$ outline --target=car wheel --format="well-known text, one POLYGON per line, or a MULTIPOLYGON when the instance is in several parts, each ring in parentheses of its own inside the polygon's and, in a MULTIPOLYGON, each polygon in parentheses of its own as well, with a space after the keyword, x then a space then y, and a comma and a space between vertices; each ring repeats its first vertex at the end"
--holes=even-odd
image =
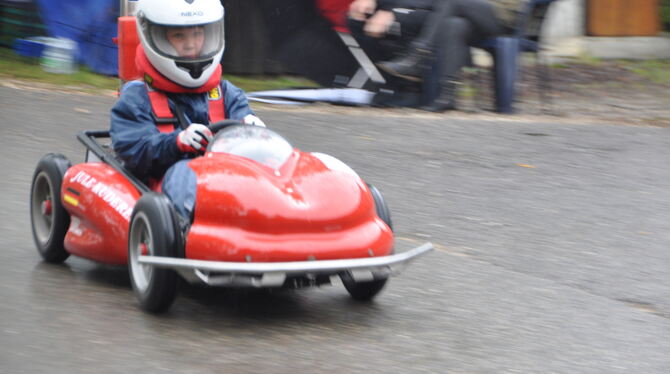
POLYGON ((129 273, 132 286, 141 308, 147 312, 158 313, 165 311, 171 306, 176 297, 178 277, 174 270, 139 264, 139 255, 170 257, 178 257, 180 253, 181 240, 180 233, 176 225, 176 214, 169 200, 164 196, 151 192, 142 196, 135 205, 131 219, 128 247, 128 259, 129 273))
MULTIPOLYGON (((340 277, 347 291, 354 300, 361 301, 368 301, 375 297, 383 288, 386 284, 388 280, 388 276, 370 281, 356 282, 351 274, 347 272, 340 275, 340 277)), ((388 207, 380 191, 375 187, 368 184, 369 189, 373 198, 377 215, 393 230, 393 226, 388 207)))
POLYGON ((391 230, 393 230, 393 224, 391 218, 390 211, 381 192, 377 188, 373 186, 368 184, 369 189, 373 198, 377 215, 388 225, 391 230))
POLYGON ((388 281, 388 277, 386 277, 369 281, 356 282, 350 273, 347 272, 340 275, 342 282, 352 299, 359 301, 369 301, 372 299, 381 291, 388 281))
POLYGON ((30 214, 33 237, 39 253, 46 262, 55 263, 61 263, 69 257, 69 253, 64 249, 64 239, 70 224, 70 218, 61 201, 61 188, 64 174, 71 165, 65 156, 58 154, 47 154, 39 161, 32 178, 30 202, 30 214))

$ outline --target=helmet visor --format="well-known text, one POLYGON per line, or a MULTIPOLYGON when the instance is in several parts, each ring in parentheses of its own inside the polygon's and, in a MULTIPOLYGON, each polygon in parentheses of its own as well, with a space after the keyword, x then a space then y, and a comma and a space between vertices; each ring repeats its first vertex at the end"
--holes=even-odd
POLYGON ((222 50, 224 42, 224 23, 222 18, 221 20, 211 23, 199 25, 185 26, 174 26, 154 24, 150 24, 148 32, 149 41, 156 52, 161 55, 179 62, 187 62, 203 60, 211 58, 222 50))

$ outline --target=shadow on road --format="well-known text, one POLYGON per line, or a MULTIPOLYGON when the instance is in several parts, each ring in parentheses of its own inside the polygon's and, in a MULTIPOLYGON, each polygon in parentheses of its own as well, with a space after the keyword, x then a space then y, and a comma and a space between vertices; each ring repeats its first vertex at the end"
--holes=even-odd
MULTIPOLYGON (((155 321, 157 328, 170 321, 196 328, 244 329, 261 327, 270 328, 300 324, 318 327, 336 326, 344 323, 356 325, 375 325, 384 313, 383 305, 375 301, 364 303, 351 300, 341 284, 303 289, 242 289, 211 287, 190 284, 180 279, 178 296, 170 310, 160 315, 143 314, 149 321, 155 321)), ((135 300, 126 267, 103 265, 83 259, 71 257, 63 264, 50 264, 39 261, 34 267, 31 276, 31 289, 40 302, 61 303, 70 298, 83 299, 89 305, 117 305, 130 310, 134 307, 138 314, 142 314, 135 300)))

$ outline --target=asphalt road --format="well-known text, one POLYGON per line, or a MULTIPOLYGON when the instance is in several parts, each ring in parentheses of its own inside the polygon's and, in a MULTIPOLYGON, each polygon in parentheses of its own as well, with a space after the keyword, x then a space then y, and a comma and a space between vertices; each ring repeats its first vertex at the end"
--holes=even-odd
POLYGON ((82 129, 106 129, 113 97, 27 90, 0 85, 0 323, 0 373, 11 373, 475 373, 670 373, 670 128, 560 122, 554 117, 539 121, 495 120, 418 114, 388 115, 376 110, 258 110, 265 122, 302 149, 330 153, 346 162, 383 192, 391 208, 399 251, 430 240, 438 248, 392 280, 373 304, 352 303, 341 285, 306 290, 269 293, 246 293, 194 287, 185 287, 170 312, 162 316, 147 315, 137 308, 125 269, 106 267, 72 257, 61 266, 42 263, 34 246, 30 230, 28 199, 32 172, 39 158, 47 152, 63 153, 74 162, 83 161, 83 148, 74 137, 82 129))

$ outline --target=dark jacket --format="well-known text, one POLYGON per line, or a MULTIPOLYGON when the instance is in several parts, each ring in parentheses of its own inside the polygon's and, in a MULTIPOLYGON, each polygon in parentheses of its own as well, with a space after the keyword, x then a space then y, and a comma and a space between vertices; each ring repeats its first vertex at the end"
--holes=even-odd
MULTIPOLYGON (((124 166, 137 177, 145 181, 149 178, 161 178, 167 169, 178 161, 189 156, 178 151, 176 139, 180 128, 171 133, 160 133, 153 119, 151 105, 145 83, 140 81, 131 81, 124 86, 119 99, 111 110, 111 124, 110 133, 114 150, 124 162, 124 166)), ((174 104, 177 103, 183 110, 188 120, 192 123, 208 124, 209 105, 206 92, 201 94, 168 94, 171 109, 174 114, 174 104)), ((243 91, 227 81, 221 80, 221 91, 224 96, 226 118, 241 120, 248 114, 253 114, 243 91)))
MULTIPOLYGON (((531 0, 487 0, 494 8, 495 14, 502 25, 509 28, 514 28, 520 12, 522 12, 530 1, 531 0)), ((378 0, 377 5, 378 9, 389 10, 396 8, 421 9, 425 9, 429 10, 433 8, 435 1, 451 1, 449 0, 378 0)))

